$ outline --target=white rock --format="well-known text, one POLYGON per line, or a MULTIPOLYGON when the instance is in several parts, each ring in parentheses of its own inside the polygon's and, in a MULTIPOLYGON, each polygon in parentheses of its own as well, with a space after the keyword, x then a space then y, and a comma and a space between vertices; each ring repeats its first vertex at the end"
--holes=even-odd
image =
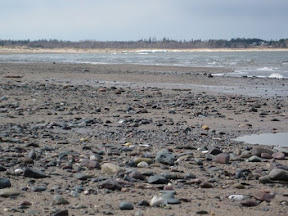
POLYGON ((14 170, 15 174, 19 175, 23 174, 24 170, 23 172, 23 169, 17 168, 16 170, 15 168, 15 172, 14 170))
POLYGON ((145 168, 149 167, 149 164, 147 162, 143 161, 139 163, 138 162, 137 167, 141 168, 145 168))
POLYGON ((243 200, 244 200, 245 196, 241 195, 231 195, 227 198, 229 199, 236 200, 240 200, 238 201, 243 200))
POLYGON ((167 200, 161 197, 159 197, 155 195, 150 202, 150 206, 155 207, 159 207, 161 205, 167 205, 167 200))

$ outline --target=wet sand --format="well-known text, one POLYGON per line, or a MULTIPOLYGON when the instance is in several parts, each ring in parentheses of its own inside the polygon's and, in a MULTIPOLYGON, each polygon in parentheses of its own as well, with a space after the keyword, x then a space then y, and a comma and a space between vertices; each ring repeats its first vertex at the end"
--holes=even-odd
POLYGON ((228 211, 231 216, 242 215, 286 215, 288 207, 287 198, 287 178, 280 182, 272 178, 270 183, 264 184, 258 180, 268 175, 276 162, 288 166, 287 156, 280 160, 269 154, 273 159, 261 157, 259 162, 247 162, 255 152, 255 146, 277 152, 276 144, 269 146, 251 145, 234 141, 237 136, 248 134, 288 131, 287 110, 288 105, 287 80, 250 78, 214 77, 209 74, 231 72, 231 68, 197 68, 160 66, 63 64, 42 63, 32 64, 0 64, 0 106, 1 129, 0 138, 0 178, 10 181, 11 187, 0 182, 0 194, 6 193, 7 198, 0 197, 2 215, 68 215, 108 215, 225 215, 228 211), (164 203, 158 207, 146 206, 145 201, 149 203, 153 197, 165 193, 165 189, 174 190, 176 203, 164 203), (120 210, 121 200, 133 204, 133 210, 120 210), (167 150, 163 158, 172 156, 170 163, 157 159, 163 148, 167 150), (273 194, 271 200, 259 201, 259 192, 273 194), (68 202, 58 205, 54 195, 60 195, 68 202), (244 195, 244 201, 229 199, 229 195, 244 195), (139 158, 150 162, 143 167, 138 166, 139 158), (152 182, 151 177, 156 178, 161 175, 164 182, 152 182), (115 169, 110 172, 104 169, 108 162, 115 169), (255 206, 246 208, 247 200, 255 206), (13 196, 7 195, 12 189, 16 191, 13 196), (218 154, 226 160, 217 159, 218 154), (247 174, 240 175, 245 168, 247 174), (104 182, 109 178, 111 183, 104 182), (34 168, 33 172, 27 168, 34 168))

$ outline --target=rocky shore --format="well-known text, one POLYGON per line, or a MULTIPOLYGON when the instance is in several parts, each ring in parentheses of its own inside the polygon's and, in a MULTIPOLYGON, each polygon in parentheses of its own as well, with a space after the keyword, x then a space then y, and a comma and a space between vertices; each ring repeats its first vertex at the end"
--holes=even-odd
POLYGON ((26 64, 5 64, 0 64, 0 205, 0 215, 160 215, 259 215, 287 215, 288 207, 288 176, 287 147, 279 147, 273 142, 271 146, 251 145, 234 141, 237 136, 248 134, 273 132, 288 132, 287 112, 288 108, 287 87, 287 80, 248 78, 214 77, 210 74, 221 72, 231 72, 230 68, 195 68, 125 65, 80 65, 48 63, 26 64), (228 92, 224 89, 232 86, 228 92))

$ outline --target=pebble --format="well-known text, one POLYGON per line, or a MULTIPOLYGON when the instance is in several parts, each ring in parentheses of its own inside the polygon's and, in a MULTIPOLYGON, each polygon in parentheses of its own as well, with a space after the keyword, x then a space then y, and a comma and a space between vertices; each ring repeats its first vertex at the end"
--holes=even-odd
POLYGON ((261 158, 257 156, 252 156, 246 160, 248 161, 246 162, 262 162, 262 158, 261 158))
POLYGON ((231 195, 227 198, 229 199, 236 200, 241 201, 239 200, 244 200, 245 198, 245 196, 243 195, 231 195))
POLYGON ((254 207, 259 205, 259 202, 258 202, 254 200, 245 200, 239 203, 242 204, 240 205, 247 207, 254 207))
POLYGON ((8 198, 9 197, 19 196, 21 193, 18 189, 14 188, 3 188, 5 189, 0 189, 0 197, 8 198))
POLYGON ((154 175, 150 176, 147 180, 147 182, 150 184, 166 184, 170 181, 169 180, 162 176, 158 175, 154 175))
POLYGON ((155 195, 150 202, 150 206, 153 207, 158 207, 162 205, 167 205, 168 203, 166 199, 161 196, 157 196, 155 195))
POLYGON ((121 168, 117 165, 113 163, 104 163, 103 165, 102 163, 101 170, 102 172, 110 174, 118 174, 116 173, 120 172, 121 168))
POLYGON ((176 160, 174 155, 170 153, 167 149, 162 149, 164 150, 159 151, 156 156, 155 160, 156 162, 168 165, 174 165, 175 160, 176 160))
POLYGON ((272 156, 274 159, 281 160, 285 160, 285 154, 282 152, 276 152, 278 153, 273 153, 272 156))
POLYGON ((9 178, 1 178, 0 176, 0 189, 11 187, 11 183, 9 178))
POLYGON ((37 178, 44 178, 49 177, 42 172, 38 170, 30 168, 25 168, 24 171, 24 176, 26 177, 35 178, 39 179, 37 178))
POLYGON ((63 196, 59 195, 55 195, 53 198, 52 203, 55 205, 64 205, 69 204, 69 201, 64 198, 63 196))
POLYGON ((76 179, 81 180, 87 180, 88 179, 93 177, 89 175, 84 173, 75 173, 74 176, 76 179))
POLYGON ((251 153, 252 155, 260 157, 262 153, 264 153, 272 155, 273 153, 273 151, 271 150, 259 147, 253 147, 251 151, 251 153))
POLYGON ((147 162, 143 161, 142 161, 138 163, 137 166, 137 167, 141 168, 145 168, 149 167, 149 164, 147 162))
POLYGON ((130 202, 122 201, 119 206, 120 208, 120 210, 133 210, 134 208, 133 204, 130 202))
POLYGON ((276 181, 278 180, 283 181, 287 181, 288 183, 288 171, 281 169, 273 169, 269 174, 269 178, 272 180, 276 180, 276 181))
POLYGON ((101 189, 106 188, 104 189, 117 190, 121 190, 122 188, 122 187, 118 182, 111 178, 108 179, 104 181, 99 184, 99 188, 101 189))
POLYGON ((271 201, 275 196, 275 194, 272 194, 268 192, 257 191, 253 193, 253 197, 257 200, 262 201, 271 202, 271 201))
POLYGON ((229 164, 230 157, 229 153, 221 153, 217 155, 212 161, 217 163, 224 164, 229 164))

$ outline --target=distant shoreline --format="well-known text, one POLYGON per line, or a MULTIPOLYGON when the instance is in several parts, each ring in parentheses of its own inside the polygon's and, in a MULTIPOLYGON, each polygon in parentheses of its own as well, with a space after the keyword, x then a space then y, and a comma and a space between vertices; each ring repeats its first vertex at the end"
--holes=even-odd
POLYGON ((133 52, 131 53, 138 52, 160 52, 158 53, 165 52, 269 52, 279 52, 283 51, 284 52, 288 52, 288 48, 245 48, 241 49, 237 48, 236 49, 230 48, 222 48, 208 49, 204 48, 192 49, 145 49, 147 48, 140 49, 142 48, 136 49, 76 49, 66 48, 68 49, 63 48, 59 49, 60 48, 52 49, 45 49, 39 48, 35 49, 18 47, 20 48, 9 48, 3 47, 5 48, 0 48, 0 54, 34 54, 40 53, 38 54, 53 53, 72 53, 70 54, 77 53, 126 53, 133 52))

